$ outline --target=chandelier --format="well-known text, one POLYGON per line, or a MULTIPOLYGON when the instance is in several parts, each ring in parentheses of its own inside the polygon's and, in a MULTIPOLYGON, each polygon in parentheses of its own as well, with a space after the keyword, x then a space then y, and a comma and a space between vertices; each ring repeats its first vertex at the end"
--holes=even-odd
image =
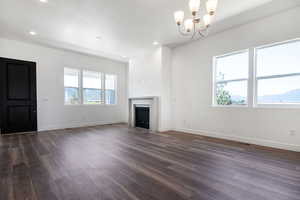
POLYGON ((189 6, 192 16, 191 18, 185 19, 185 16, 184 11, 176 11, 174 14, 175 21, 178 27, 178 30, 181 35, 191 37, 192 40, 198 36, 203 37, 207 36, 207 31, 210 26, 214 16, 217 8, 218 0, 207 0, 206 4, 206 8, 207 12, 201 19, 199 11, 200 7, 200 0, 190 0, 189 2, 189 6))

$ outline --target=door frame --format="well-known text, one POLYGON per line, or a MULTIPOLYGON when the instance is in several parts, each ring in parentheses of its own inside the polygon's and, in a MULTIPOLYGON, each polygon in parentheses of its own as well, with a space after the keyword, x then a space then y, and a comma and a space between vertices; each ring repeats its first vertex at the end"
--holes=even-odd
MULTIPOLYGON (((30 97, 31 113, 32 121, 31 130, 28 131, 30 133, 38 131, 37 130, 37 89, 36 68, 36 62, 6 58, 0 57, 0 126, 1 134, 11 134, 15 132, 11 131, 7 130, 7 124, 6 117, 8 117, 4 115, 8 112, 3 109, 7 109, 6 99, 8 86, 7 85, 7 69, 6 64, 10 62, 14 64, 18 64, 22 65, 27 64, 30 68, 30 83, 31 81, 30 87, 31 85, 30 92, 30 97)), ((25 133, 27 132, 27 129, 25 132, 23 131, 16 132, 17 133, 25 133)))

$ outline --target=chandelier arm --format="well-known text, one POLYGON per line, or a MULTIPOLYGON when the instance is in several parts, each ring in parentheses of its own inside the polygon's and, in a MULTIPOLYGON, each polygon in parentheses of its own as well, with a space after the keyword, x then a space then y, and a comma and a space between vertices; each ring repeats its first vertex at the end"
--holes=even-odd
POLYGON ((206 37, 208 35, 209 27, 205 28, 203 31, 203 35, 206 37))
POLYGON ((191 40, 193 40, 197 32, 196 29, 196 24, 194 22, 193 29, 193 34, 191 38, 191 40))
POLYGON ((178 32, 183 36, 189 36, 189 34, 185 33, 181 30, 181 26, 178 26, 178 32))
POLYGON ((201 32, 204 30, 199 30, 198 32, 201 37, 205 37, 205 35, 201 32))
MULTIPOLYGON (((207 36, 209 32, 208 30, 211 24, 212 20, 211 16, 214 16, 217 8, 217 0, 208 0, 208 4, 206 5, 208 10, 208 13, 203 16, 203 18, 200 16, 199 9, 196 12, 196 8, 200 6, 194 2, 190 6, 192 5, 192 14, 191 18, 184 20, 184 12, 182 11, 178 11, 174 13, 176 23, 178 26, 178 32, 183 36, 190 37, 191 40, 196 40, 207 36)), ((200 0, 197 0, 197 3, 199 3, 200 0)))

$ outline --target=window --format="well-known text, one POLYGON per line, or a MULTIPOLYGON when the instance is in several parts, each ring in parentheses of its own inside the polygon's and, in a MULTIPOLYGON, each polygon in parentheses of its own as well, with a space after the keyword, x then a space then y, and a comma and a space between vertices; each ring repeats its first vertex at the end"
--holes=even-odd
POLYGON ((112 75, 106 74, 105 77, 105 103, 108 104, 116 104, 116 87, 117 79, 116 75, 112 75))
POLYGON ((300 104, 300 40, 295 40, 274 45, 266 46, 255 49, 256 55, 256 81, 255 79, 256 87, 256 104, 279 104, 283 105, 292 104, 300 104))
POLYGON ((65 68, 64 71, 64 82, 65 104, 69 104, 71 105, 78 104, 80 103, 79 80, 80 75, 80 71, 75 69, 65 68))
POLYGON ((99 72, 83 71, 83 103, 86 104, 101 104, 102 102, 102 90, 101 73, 99 72))
POLYGON ((104 104, 112 105, 117 104, 117 96, 116 92, 117 88, 117 76, 110 74, 104 74, 100 72, 86 71, 87 70, 82 71, 75 69, 68 68, 64 68, 64 82, 65 100, 65 104, 68 105, 85 104, 89 105, 104 104))
POLYGON ((214 105, 228 106, 229 105, 247 105, 248 83, 248 76, 249 56, 248 51, 242 51, 240 52, 223 56, 219 56, 215 57, 215 63, 214 61, 215 66, 214 81, 214 105))

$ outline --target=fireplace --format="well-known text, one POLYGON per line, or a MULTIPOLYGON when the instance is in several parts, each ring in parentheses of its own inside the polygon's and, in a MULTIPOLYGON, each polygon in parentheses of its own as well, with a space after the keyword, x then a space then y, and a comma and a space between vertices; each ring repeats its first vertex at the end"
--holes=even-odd
POLYGON ((143 128, 148 129, 150 128, 150 108, 145 106, 136 106, 135 109, 135 127, 143 128))
POLYGON ((151 131, 158 131, 158 127, 159 105, 159 97, 154 96, 150 97, 133 97, 129 98, 129 118, 128 122, 131 127, 139 127, 143 128, 148 129, 151 131))

